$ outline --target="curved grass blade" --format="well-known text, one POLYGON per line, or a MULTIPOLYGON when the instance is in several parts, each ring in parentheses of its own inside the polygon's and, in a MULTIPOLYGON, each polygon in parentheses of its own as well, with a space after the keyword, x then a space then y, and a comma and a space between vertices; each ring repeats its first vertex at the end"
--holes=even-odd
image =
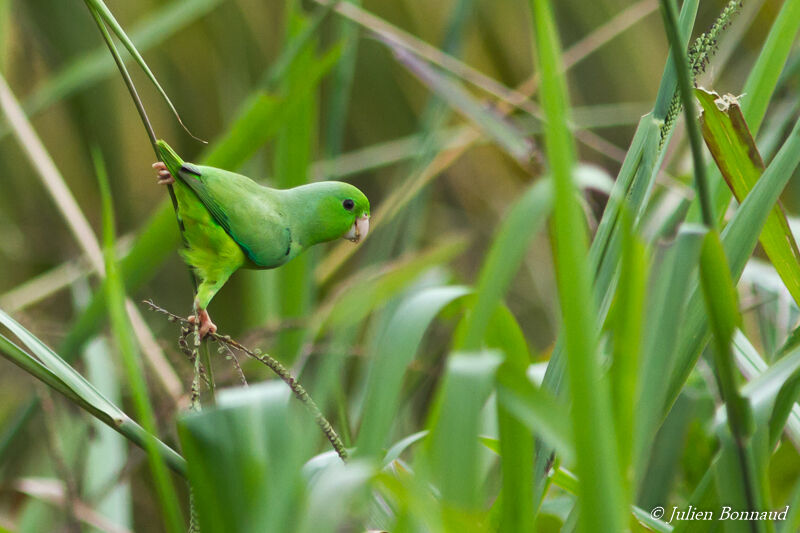
POLYGON ((475 353, 459 352, 448 357, 446 373, 430 412, 428 426, 431 432, 426 442, 425 452, 418 458, 420 468, 439 489, 443 502, 460 512, 446 515, 445 521, 459 521, 457 515, 464 513, 462 520, 474 512, 483 500, 480 494, 484 488, 479 479, 481 445, 479 439, 479 424, 483 407, 492 389, 495 372, 502 359, 495 350, 475 353))
POLYGON ((671 375, 676 360, 679 337, 690 294, 692 275, 696 270, 705 231, 697 225, 683 225, 674 244, 656 256, 657 265, 654 269, 653 282, 649 294, 637 395, 633 458, 634 471, 640 478, 644 476, 644 471, 655 436, 662 419, 663 406, 667 392, 667 383, 663 376, 671 375))
POLYGON ((470 290, 466 287, 452 286, 426 289, 408 298, 402 302, 389 320, 381 340, 378 344, 381 348, 373 359, 367 379, 367 391, 363 401, 364 410, 361 420, 361 427, 356 444, 355 457, 371 457, 377 455, 385 443, 396 415, 405 370, 415 355, 424 334, 432 321, 445 306, 469 294, 470 290))
MULTIPOLYGON (((726 491, 735 491, 751 511, 761 510, 758 499, 759 490, 750 438, 754 431, 754 421, 749 402, 740 394, 732 347, 734 333, 741 322, 736 292, 721 242, 716 231, 711 229, 705 236, 701 252, 700 267, 700 283, 705 299, 710 325, 714 340, 713 357, 715 372, 719 389, 726 408, 731 440, 722 435, 723 448, 730 448, 738 460, 735 470, 739 477, 729 472, 725 475, 734 482, 726 484, 726 491)), ((728 455, 723 451, 723 458, 728 455)))
MULTIPOLYGON (((36 357, 29 354, 6 337, 0 333, 0 353, 35 377, 73 401, 96 418, 117 431, 142 448, 146 440, 149 436, 142 427, 137 424, 93 387, 90 383, 40 340, 4 312, 0 311, 0 324, 9 329, 36 357)), ((182 457, 161 441, 157 441, 158 452, 172 469, 183 476, 185 472, 185 464, 182 457)))
POLYGON ((196 140, 206 144, 206 141, 195 136, 184 124, 176 108, 135 46, 116 19, 113 14, 102 0, 85 0, 87 7, 98 15, 117 37, 138 64, 155 87, 179 123, 186 133, 196 140))
POLYGON ((456 349, 469 351, 479 349, 491 317, 497 306, 502 300, 514 276, 519 269, 533 237, 540 230, 551 210, 552 194, 552 184, 550 179, 543 179, 532 185, 512 207, 492 240, 492 244, 481 269, 477 284, 475 301, 461 328, 463 335, 456 342, 456 349))
MULTIPOLYGON (((502 476, 501 490, 491 511, 499 513, 499 531, 532 531, 536 518, 536 508, 533 495, 535 437, 544 431, 540 423, 530 428, 513 414, 504 404, 499 384, 502 373, 512 374, 512 378, 525 376, 528 367, 532 360, 524 334, 513 314, 503 305, 498 305, 488 324, 486 342, 489 347, 502 350, 505 359, 498 369, 495 386, 496 394, 496 413, 499 439, 493 450, 502 457, 500 465, 502 476)), ((545 424, 560 425, 568 431, 568 412, 562 419, 556 411, 551 411, 545 424)))

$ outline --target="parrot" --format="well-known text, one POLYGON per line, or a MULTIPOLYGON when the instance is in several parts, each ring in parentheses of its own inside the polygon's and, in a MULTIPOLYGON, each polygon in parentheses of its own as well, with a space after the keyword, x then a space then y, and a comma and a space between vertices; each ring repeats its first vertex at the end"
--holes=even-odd
POLYGON ((183 226, 185 246, 181 253, 184 260, 193 270, 199 280, 190 321, 197 324, 201 338, 218 330, 208 314, 207 305, 238 268, 269 269, 280 267, 313 245, 343 238, 358 244, 369 232, 370 204, 364 193, 354 186, 343 182, 327 181, 303 185, 288 189, 275 189, 258 184, 249 177, 221 169, 184 162, 164 140, 158 140, 157 145, 161 160, 153 164, 157 177, 157 183, 163 185, 172 184, 177 204, 177 214, 183 226))

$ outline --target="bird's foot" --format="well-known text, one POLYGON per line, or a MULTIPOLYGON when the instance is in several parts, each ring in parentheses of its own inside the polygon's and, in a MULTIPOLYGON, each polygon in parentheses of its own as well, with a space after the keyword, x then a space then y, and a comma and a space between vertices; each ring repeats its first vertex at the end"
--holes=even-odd
POLYGON ((197 310, 197 314, 189 317, 188 321, 193 324, 199 319, 199 334, 202 339, 209 333, 216 333, 218 327, 211 321, 208 311, 204 310, 197 310))
POLYGON ((168 185, 174 183, 174 178, 169 171, 166 166, 163 162, 158 161, 151 166, 156 170, 158 178, 157 184, 161 185, 168 185))

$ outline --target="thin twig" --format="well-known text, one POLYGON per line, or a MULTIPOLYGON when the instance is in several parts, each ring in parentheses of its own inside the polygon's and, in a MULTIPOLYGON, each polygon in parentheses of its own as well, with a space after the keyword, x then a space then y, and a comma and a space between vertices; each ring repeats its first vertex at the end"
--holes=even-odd
MULTIPOLYGON (((290 371, 274 358, 257 350, 252 350, 244 346, 229 336, 216 333, 209 333, 207 337, 242 353, 264 364, 289 386, 296 398, 301 401, 311 414, 341 459, 346 462, 348 455, 347 451, 342 441, 330 423, 304 388, 297 381, 290 371)), ((190 325, 188 318, 177 315, 159 306, 150 300, 143 301, 151 310, 166 315, 170 321, 178 322, 182 325, 190 325)))

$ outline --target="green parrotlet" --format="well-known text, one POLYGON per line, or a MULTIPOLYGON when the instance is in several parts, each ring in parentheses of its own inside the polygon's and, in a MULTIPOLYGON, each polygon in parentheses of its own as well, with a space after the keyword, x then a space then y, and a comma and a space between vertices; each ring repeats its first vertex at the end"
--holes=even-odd
POLYGON ((187 246, 181 253, 186 262, 194 269, 200 281, 194 304, 195 314, 190 320, 199 322, 200 336, 217 331, 207 311, 208 303, 238 268, 271 269, 283 265, 313 245, 342 238, 357 242, 365 237, 369 229, 370 206, 367 198, 358 188, 346 183, 331 181, 315 183, 282 190, 262 186, 245 176, 213 167, 201 166, 184 162, 166 142, 159 140, 158 145, 163 162, 154 163, 159 184, 173 184, 178 206, 178 214, 184 226, 184 235, 187 246))

